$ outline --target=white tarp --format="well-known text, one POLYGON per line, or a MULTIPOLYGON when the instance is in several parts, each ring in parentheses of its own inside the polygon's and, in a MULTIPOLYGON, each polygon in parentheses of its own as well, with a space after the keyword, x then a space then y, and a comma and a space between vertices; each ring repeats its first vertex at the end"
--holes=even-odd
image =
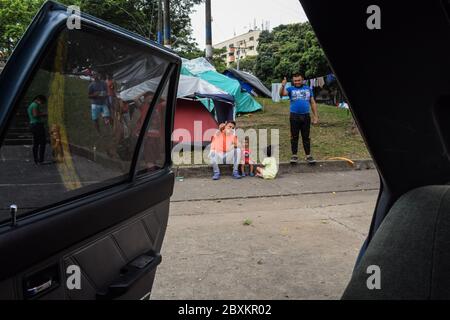
POLYGON ((188 76, 181 75, 178 88, 178 98, 195 96, 195 94, 212 95, 229 95, 228 93, 220 89, 206 81, 200 78, 188 76))
MULTIPOLYGON (((199 78, 190 76, 181 75, 179 82, 177 98, 189 97, 193 97, 197 94, 210 95, 229 95, 224 91, 223 91, 211 84, 199 78)), ((136 86, 121 92, 120 94, 120 98, 125 101, 130 101, 135 99, 141 95, 148 92, 155 92, 161 80, 161 76, 144 82, 136 86)))
POLYGON ((201 57, 196 59, 190 60, 183 59, 182 62, 183 66, 190 72, 194 75, 197 75, 208 71, 212 71, 216 72, 216 70, 212 64, 205 58, 201 57))

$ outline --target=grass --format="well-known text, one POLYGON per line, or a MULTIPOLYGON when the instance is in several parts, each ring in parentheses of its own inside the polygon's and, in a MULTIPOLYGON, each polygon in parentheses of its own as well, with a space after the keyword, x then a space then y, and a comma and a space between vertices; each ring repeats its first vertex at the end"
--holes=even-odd
MULTIPOLYGON (((368 152, 362 137, 354 128, 352 115, 347 110, 341 109, 332 106, 318 105, 320 124, 316 126, 312 126, 311 132, 312 146, 312 152, 315 158, 320 160, 324 160, 335 157, 343 157, 351 159, 371 158, 368 152)), ((263 111, 238 117, 237 122, 237 126, 245 130, 250 128, 257 129, 278 129, 280 132, 280 161, 288 161, 291 155, 290 146, 289 105, 289 101, 284 101, 276 104, 269 99, 257 99, 265 109, 263 111)), ((300 142, 299 151, 304 152, 300 142)))
MULTIPOLYGON (((312 147, 312 153, 317 160, 324 160, 334 157, 342 157, 353 159, 371 158, 361 136, 354 128, 352 116, 348 111, 331 106, 319 105, 320 124, 311 128, 312 147)), ((114 142, 113 133, 101 123, 102 135, 97 134, 90 116, 90 104, 87 94, 89 82, 71 77, 65 77, 64 107, 65 117, 65 123, 69 139, 71 143, 91 149, 95 146, 100 153, 113 149, 114 142)), ((237 127, 245 130, 250 129, 278 129, 280 133, 280 161, 288 161, 291 155, 290 146, 289 113, 289 101, 275 103, 270 99, 257 99, 265 109, 257 113, 243 115, 237 118, 237 127)), ((28 93, 22 107, 26 108, 34 95, 38 94, 49 94, 49 85, 50 75, 46 72, 39 72, 28 93)), ((301 158, 303 150, 300 142, 299 147, 301 158)))

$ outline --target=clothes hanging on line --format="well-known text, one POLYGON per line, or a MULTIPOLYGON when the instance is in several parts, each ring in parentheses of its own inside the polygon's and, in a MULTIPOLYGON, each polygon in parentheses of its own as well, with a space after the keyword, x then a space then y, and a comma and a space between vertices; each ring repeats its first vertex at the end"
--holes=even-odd
POLYGON ((321 88, 323 88, 325 86, 325 82, 324 77, 321 77, 317 78, 317 85, 321 88))
POLYGON ((328 74, 330 75, 315 78, 309 79, 305 81, 305 85, 306 83, 311 89, 319 87, 322 88, 327 84, 328 85, 337 79, 335 77, 333 74, 328 74))

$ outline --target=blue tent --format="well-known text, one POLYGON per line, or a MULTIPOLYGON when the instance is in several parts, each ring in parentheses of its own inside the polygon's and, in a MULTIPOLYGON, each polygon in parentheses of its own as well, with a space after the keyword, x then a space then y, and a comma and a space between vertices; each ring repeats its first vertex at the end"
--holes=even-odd
POLYGON ((243 71, 239 71, 235 69, 227 69, 223 74, 227 76, 240 82, 242 88, 247 92, 255 96, 260 96, 268 98, 271 98, 271 91, 265 87, 265 85, 255 76, 249 73, 243 71))

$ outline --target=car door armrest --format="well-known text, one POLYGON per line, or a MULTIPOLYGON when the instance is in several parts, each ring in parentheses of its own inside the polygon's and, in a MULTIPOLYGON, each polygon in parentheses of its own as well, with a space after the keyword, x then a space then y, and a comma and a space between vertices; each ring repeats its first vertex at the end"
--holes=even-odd
POLYGON ((136 283, 144 276, 156 268, 160 264, 162 260, 161 255, 152 251, 140 256, 131 262, 122 269, 119 278, 114 281, 105 289, 97 292, 97 300, 110 300, 118 298, 122 296, 128 292, 133 286, 136 283))

